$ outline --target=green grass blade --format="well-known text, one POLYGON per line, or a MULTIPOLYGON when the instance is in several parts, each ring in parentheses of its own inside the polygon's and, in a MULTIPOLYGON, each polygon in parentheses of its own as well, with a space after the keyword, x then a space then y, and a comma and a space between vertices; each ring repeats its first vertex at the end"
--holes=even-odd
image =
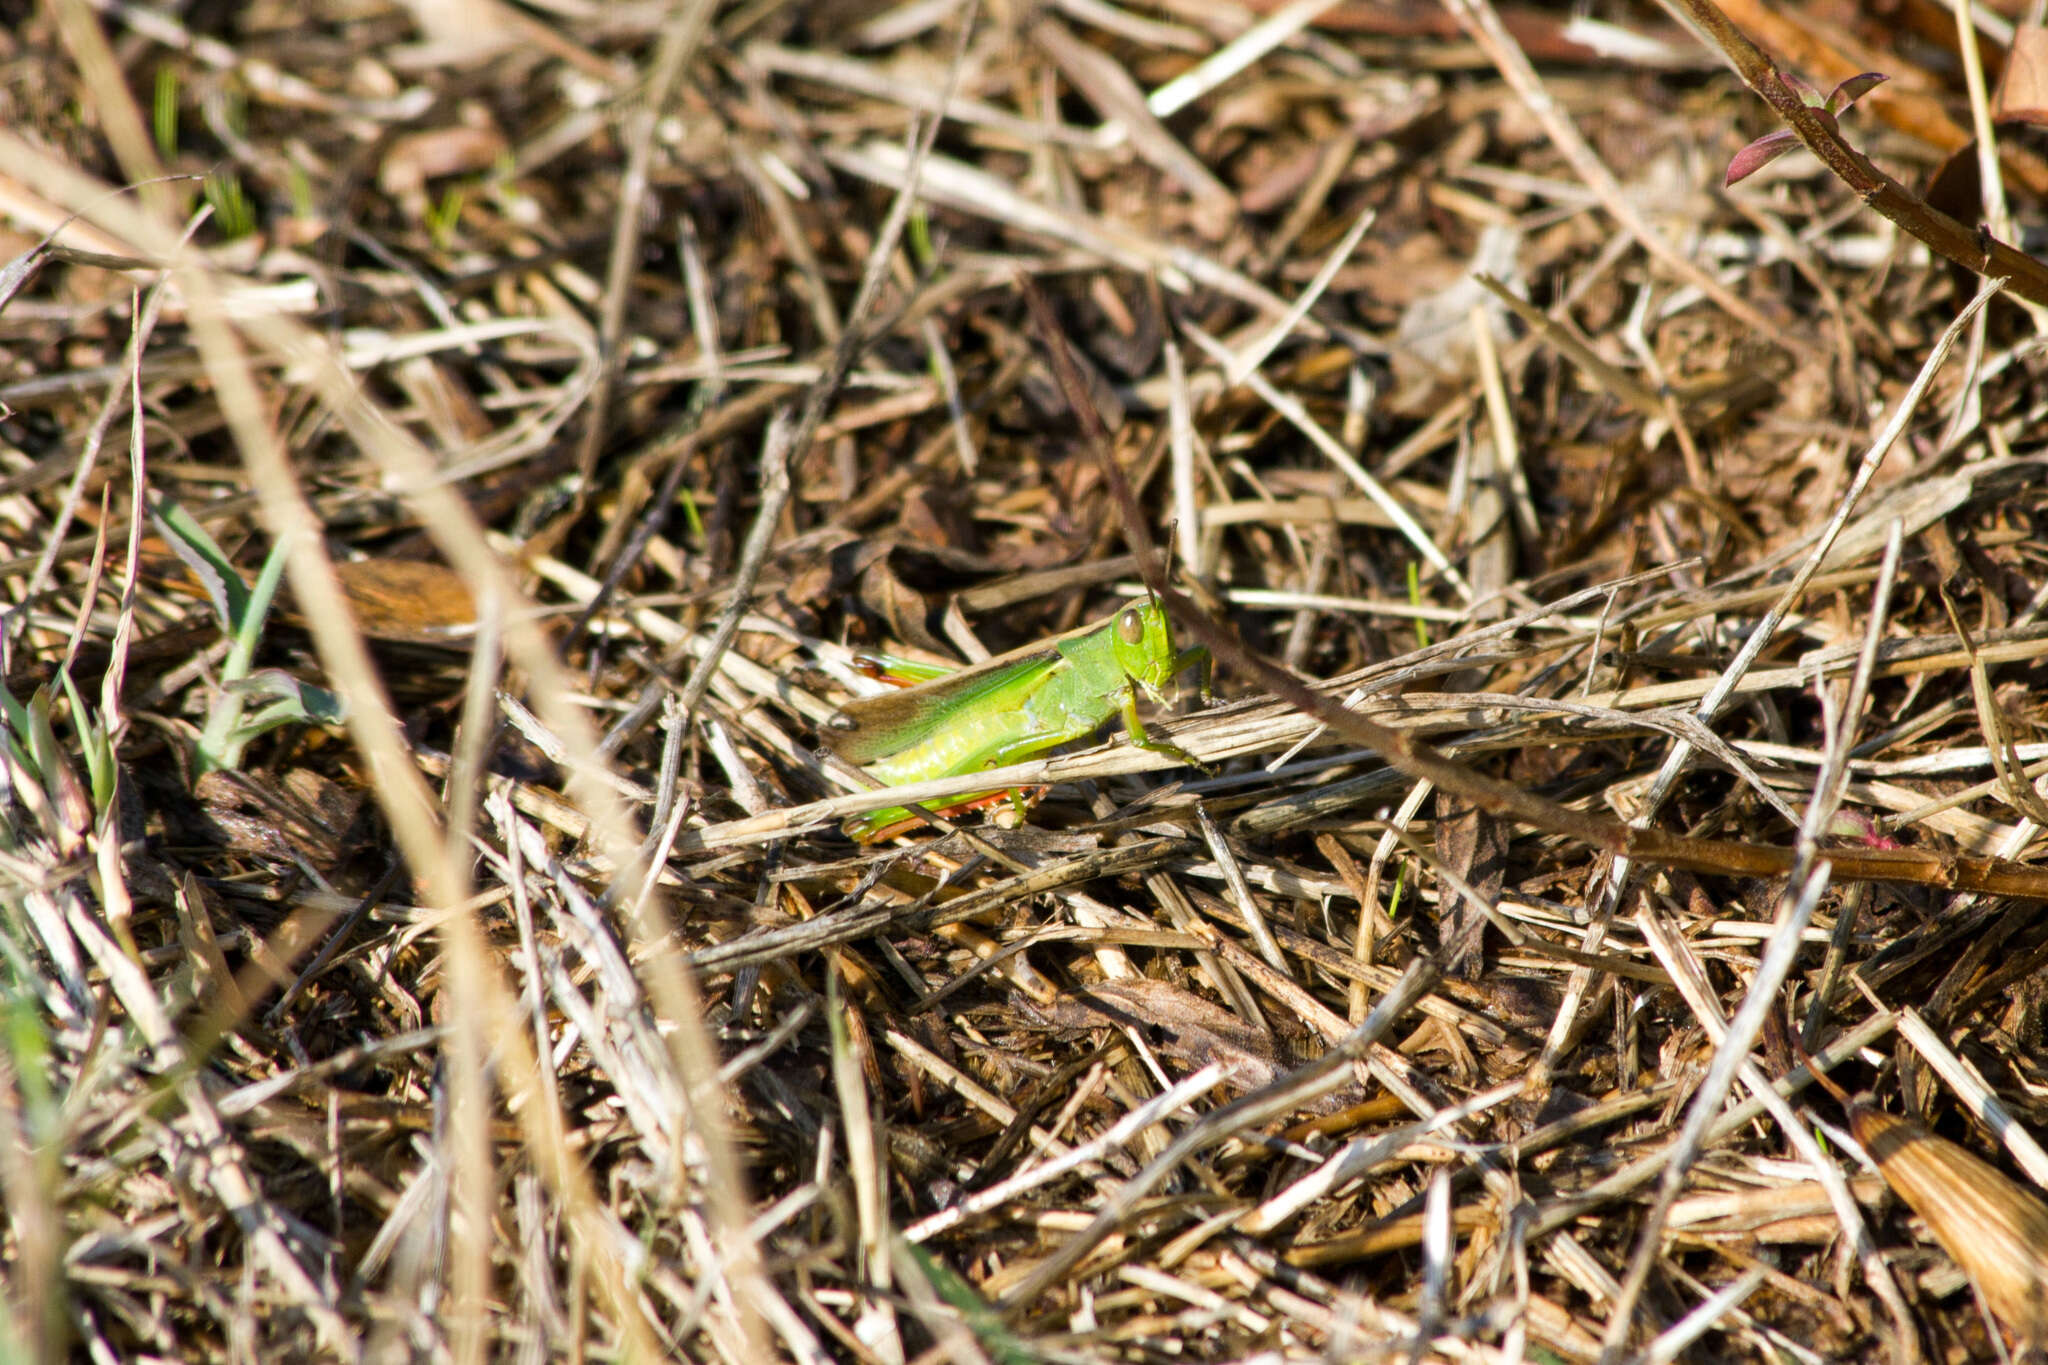
POLYGON ((246 614, 250 590, 238 571, 210 535, 180 504, 159 498, 149 506, 149 515, 174 552, 199 581, 213 603, 224 632, 232 637, 246 614))

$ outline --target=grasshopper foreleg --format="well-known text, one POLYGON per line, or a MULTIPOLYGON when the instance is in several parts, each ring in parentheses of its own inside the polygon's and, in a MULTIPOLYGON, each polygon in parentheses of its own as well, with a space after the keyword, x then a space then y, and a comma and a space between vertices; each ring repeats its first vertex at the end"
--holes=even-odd
POLYGON ((1169 757, 1209 773, 1216 770, 1168 740, 1153 738, 1138 715, 1136 688, 1126 689, 1121 704, 1121 713, 1127 735, 1134 746, 1169 757))

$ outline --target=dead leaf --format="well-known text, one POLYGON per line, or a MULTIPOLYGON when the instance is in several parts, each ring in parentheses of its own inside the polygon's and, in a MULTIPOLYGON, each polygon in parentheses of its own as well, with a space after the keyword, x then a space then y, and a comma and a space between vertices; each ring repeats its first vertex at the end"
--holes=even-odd
POLYGON ((456 125, 402 136, 395 140, 380 165, 378 179, 380 190, 395 197, 422 193, 430 180, 451 175, 483 172, 491 168, 509 149, 504 136, 491 126, 456 125))
POLYGON ((1994 115, 1995 120, 2048 124, 2048 30, 2038 26, 2022 26, 2015 31, 2007 59, 2006 69, 1995 100, 1994 115))
POLYGON ((2048 1210, 2036 1196, 1966 1149, 1930 1133, 1918 1125, 1859 1101, 1851 1109, 1852 1130, 1890 1185, 1925 1222, 1933 1236, 1968 1273, 1992 1309, 2021 1339, 2036 1344, 2048 1338, 2048 1210))
MULTIPOLYGON (((1504 885, 1508 835, 1502 822, 1482 812, 1462 798, 1440 791, 1437 795, 1436 851, 1442 864, 1488 902, 1497 902, 1504 885)), ((1448 974, 1468 980, 1478 978, 1482 964, 1482 941, 1487 918, 1482 907, 1447 884, 1443 890, 1440 936, 1448 957, 1448 974)))
POLYGON ((368 559, 337 564, 335 572, 359 630, 371 638, 410 643, 433 644, 461 643, 476 626, 476 608, 465 582, 448 567, 429 561, 368 559))
POLYGON ((929 605, 925 598, 897 575, 885 555, 875 560, 861 576, 859 592, 861 603, 883 622, 883 638, 901 641, 946 658, 952 651, 932 633, 927 624, 929 605))

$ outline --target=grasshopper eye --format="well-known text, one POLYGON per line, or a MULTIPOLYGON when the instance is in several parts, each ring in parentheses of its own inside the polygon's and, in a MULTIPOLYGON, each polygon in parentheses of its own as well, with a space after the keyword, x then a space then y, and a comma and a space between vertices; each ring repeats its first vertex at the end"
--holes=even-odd
POLYGON ((1137 609, 1126 609, 1119 615, 1116 625, 1118 638, 1125 644, 1134 646, 1142 643, 1144 635, 1143 621, 1137 609))

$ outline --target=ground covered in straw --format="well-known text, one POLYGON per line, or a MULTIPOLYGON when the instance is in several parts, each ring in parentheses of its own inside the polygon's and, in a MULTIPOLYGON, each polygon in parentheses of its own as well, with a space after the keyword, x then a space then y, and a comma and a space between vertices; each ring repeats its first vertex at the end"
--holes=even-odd
POLYGON ((49 0, 0 27, 0 1018, 0 1357, 55 1360, 1982 1360, 2048 1339, 2048 1179, 2042 834, 2046 269, 2019 229, 2048 206, 2048 42, 2017 7, 1841 0, 1795 6, 1224 0, 310 1, 301 5, 49 0), (1015 723, 1033 685, 1070 692, 1077 740, 1000 750, 1000 778, 905 764, 927 822, 853 764, 1015 723), (1007 688, 894 691, 862 650, 957 666, 1020 648, 1007 688))

